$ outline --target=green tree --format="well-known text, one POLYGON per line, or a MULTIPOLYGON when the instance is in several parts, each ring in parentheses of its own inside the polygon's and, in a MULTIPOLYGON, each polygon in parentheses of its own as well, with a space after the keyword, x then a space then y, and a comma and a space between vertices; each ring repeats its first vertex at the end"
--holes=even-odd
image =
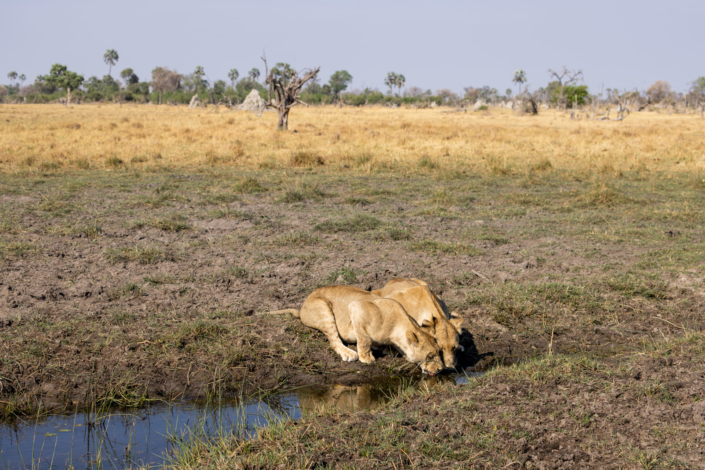
POLYGON ((13 71, 12 71, 7 74, 7 76, 11 82, 11 87, 14 86, 14 80, 17 79, 18 75, 17 72, 13 71))
POLYGON ((222 95, 225 91, 226 86, 226 82, 222 80, 217 80, 213 85, 213 94, 218 95, 222 95))
POLYGON ((80 87, 84 80, 83 76, 68 70, 66 66, 59 64, 54 64, 51 68, 49 74, 43 78, 50 86, 61 89, 65 89, 67 93, 67 100, 65 106, 70 105, 71 95, 71 90, 74 90, 80 87))
POLYGON ((698 77, 692 84, 689 94, 690 100, 696 102, 700 107, 700 113, 702 118, 705 113, 705 77, 698 77))
POLYGON ((329 80, 330 89, 334 96, 338 96, 341 92, 345 90, 353 78, 345 69, 341 71, 337 71, 332 74, 329 80))
POLYGON ((585 85, 564 85, 562 89, 559 87, 554 88, 551 98, 551 102, 555 105, 563 103, 567 108, 571 108, 584 105, 589 95, 588 87, 585 85))
POLYGON ((234 90, 235 87, 235 82, 238 78, 239 77, 239 73, 237 69, 231 69, 228 74, 228 77, 231 81, 231 85, 234 90))
POLYGON ((120 75, 125 81, 126 88, 127 87, 139 83, 139 78, 134 72, 132 68, 125 68, 120 74, 120 75))
POLYGON ((23 84, 26 80, 26 78, 25 74, 20 74, 18 78, 21 84, 20 86, 23 86, 23 84))
POLYGON ((249 78, 252 82, 256 82, 260 75, 260 70, 257 68, 253 68, 248 72, 248 76, 249 78))
POLYGON ((199 91, 204 85, 202 77, 205 75, 204 68, 201 66, 197 66, 194 71, 193 74, 196 78, 195 91, 197 94, 199 91))
POLYGON ((158 104, 162 104, 162 95, 164 91, 176 91, 179 87, 182 78, 180 74, 165 67, 156 67, 152 72, 152 81, 149 83, 154 91, 158 92, 158 104))

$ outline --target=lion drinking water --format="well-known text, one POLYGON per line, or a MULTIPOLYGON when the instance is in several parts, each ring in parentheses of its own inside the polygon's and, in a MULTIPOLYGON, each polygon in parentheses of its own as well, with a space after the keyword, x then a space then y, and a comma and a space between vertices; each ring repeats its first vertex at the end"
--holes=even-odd
POLYGON ((432 375, 443 369, 439 348, 435 340, 410 317, 400 303, 392 299, 385 299, 364 290, 349 286, 331 286, 317 289, 306 298, 300 310, 288 309, 270 312, 272 314, 290 313, 299 318, 305 325, 323 332, 327 337, 332 347, 344 361, 354 361, 358 359, 364 363, 372 363, 375 359, 371 352, 372 347, 392 345, 405 355, 408 360, 418 365, 424 372, 432 375), (344 346, 343 341, 349 344, 357 344, 358 352, 344 346))

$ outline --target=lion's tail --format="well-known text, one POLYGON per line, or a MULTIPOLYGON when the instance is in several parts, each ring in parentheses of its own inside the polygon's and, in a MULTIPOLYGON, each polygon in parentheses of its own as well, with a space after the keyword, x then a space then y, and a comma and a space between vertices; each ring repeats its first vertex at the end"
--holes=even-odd
POLYGON ((281 315, 289 313, 293 315, 294 317, 298 318, 300 317, 299 312, 299 310, 295 309, 286 309, 282 310, 278 310, 276 311, 266 312, 270 315, 281 315))

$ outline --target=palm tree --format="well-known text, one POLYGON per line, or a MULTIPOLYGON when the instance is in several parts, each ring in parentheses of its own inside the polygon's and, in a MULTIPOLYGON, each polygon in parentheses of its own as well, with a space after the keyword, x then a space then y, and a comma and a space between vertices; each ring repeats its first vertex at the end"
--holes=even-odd
POLYGON ((260 73, 259 69, 255 68, 252 68, 248 73, 248 77, 249 77, 251 81, 257 81, 260 75, 260 73))
POLYGON ((228 74, 228 78, 231 80, 231 84, 233 89, 235 88, 235 82, 239 76, 239 73, 237 69, 231 69, 228 74))
POLYGON ((13 86, 15 78, 16 80, 18 76, 17 72, 13 71, 12 71, 8 73, 7 76, 11 81, 11 86, 13 86))
MULTIPOLYGON (((118 62, 119 58, 118 52, 112 49, 107 49, 103 56, 104 62, 109 65, 109 76, 111 76, 111 72, 112 66, 118 62)), ((104 101, 107 93, 107 85, 108 84, 104 83, 104 95, 103 99, 104 101)))
POLYGON ((25 80, 26 82, 26 76, 23 74, 22 74, 18 77, 21 83, 21 87, 23 84, 25 80))
POLYGON ((384 80, 384 84, 390 88, 390 96, 393 92, 393 87, 396 86, 397 80, 397 74, 394 72, 388 72, 388 73, 384 80))
POLYGON ((401 89, 404 87, 405 83, 405 78, 403 74, 398 74, 396 78, 396 85, 399 90, 399 94, 401 97, 401 89))
POLYGON ((526 74, 525 70, 519 69, 514 72, 514 76, 512 80, 512 81, 518 85, 519 90, 519 94, 521 94, 521 85, 527 81, 526 74))
POLYGON ((118 62, 119 58, 118 52, 112 49, 108 49, 104 54, 103 58, 105 63, 109 65, 109 74, 107 75, 111 75, 111 68, 118 62))

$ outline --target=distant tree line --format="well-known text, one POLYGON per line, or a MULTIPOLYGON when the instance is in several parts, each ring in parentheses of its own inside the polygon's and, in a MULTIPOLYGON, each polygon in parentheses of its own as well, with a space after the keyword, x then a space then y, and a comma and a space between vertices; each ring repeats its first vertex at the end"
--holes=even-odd
MULTIPOLYGON (((549 79, 547 85, 532 90, 525 71, 517 69, 511 79, 517 91, 507 88, 503 94, 491 86, 466 87, 462 96, 448 89, 426 90, 413 86, 407 88, 404 74, 389 72, 382 81, 387 88, 384 92, 376 88, 349 89, 354 77, 346 70, 335 71, 324 84, 318 76, 310 79, 301 92, 300 100, 308 104, 343 104, 355 106, 371 105, 464 106, 479 104, 490 106, 520 103, 536 113, 541 105, 565 110, 608 103, 643 108, 648 106, 698 109, 702 113, 705 106, 705 77, 696 78, 686 93, 675 92, 667 81, 657 81, 644 91, 607 89, 594 93, 583 83, 583 70, 572 70, 565 67, 559 70, 548 70, 549 79)), ((260 80, 260 69, 252 68, 243 76, 234 68, 227 73, 228 80, 210 80, 203 66, 196 66, 191 74, 182 74, 165 66, 155 67, 147 79, 140 79, 132 68, 124 68, 116 79, 112 75, 112 69, 120 60, 118 51, 110 49, 102 56, 109 73, 102 77, 92 76, 87 79, 60 64, 54 64, 46 75, 37 76, 33 84, 25 84, 27 77, 14 71, 7 74, 8 84, 0 86, 0 102, 44 103, 49 102, 104 102, 170 104, 188 104, 196 94, 203 103, 215 104, 219 102, 240 103, 255 89, 263 99, 267 99, 267 90, 260 80)), ((290 64, 279 62, 270 71, 274 77, 286 77, 293 70, 290 64)))

